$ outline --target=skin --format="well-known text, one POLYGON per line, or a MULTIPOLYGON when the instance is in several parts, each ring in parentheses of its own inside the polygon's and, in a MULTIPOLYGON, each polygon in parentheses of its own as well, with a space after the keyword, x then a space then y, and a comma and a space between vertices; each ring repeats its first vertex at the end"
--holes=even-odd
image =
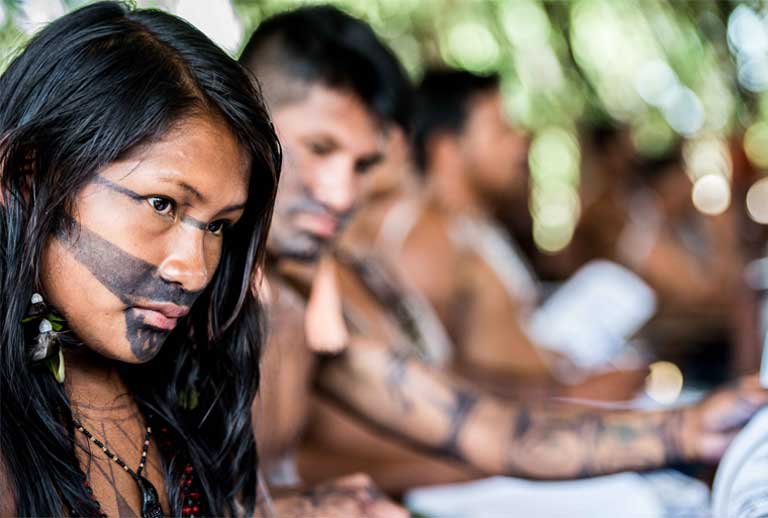
POLYGON ((428 170, 424 173, 425 185, 421 214, 400 248, 390 258, 399 265, 406 280, 430 301, 455 345, 454 371, 493 392, 504 395, 559 395, 595 399, 627 399, 640 387, 647 372, 643 369, 608 373, 588 378, 585 382, 574 386, 563 385, 552 375, 552 365, 568 363, 558 355, 539 348, 528 336, 522 324, 531 308, 529 303, 510 295, 503 283, 481 252, 458 245, 451 235, 457 214, 489 222, 501 207, 515 205, 526 192, 526 166, 529 140, 527 135, 510 124, 504 114, 500 89, 495 88, 474 96, 467 104, 467 118, 460 132, 436 132, 427 142, 428 170))
POLYGON ((381 161, 383 156, 384 134, 378 123, 368 115, 354 95, 348 92, 331 90, 319 84, 312 85, 300 100, 283 106, 274 112, 274 118, 279 137, 285 151, 284 172, 285 180, 280 184, 271 234, 270 249, 279 251, 283 256, 304 261, 315 261, 320 253, 337 235, 351 214, 362 186, 362 177, 381 161), (280 128, 291 128, 287 132, 280 128))
MULTIPOLYGON (((743 286, 741 279, 744 261, 741 255, 741 245, 738 238, 736 215, 732 209, 718 216, 706 216, 696 210, 691 200, 691 183, 681 167, 669 166, 651 186, 657 195, 663 221, 657 236, 646 257, 630 263, 654 288, 660 294, 667 313, 679 317, 708 317, 716 320, 722 325, 730 308, 730 302, 743 286), (707 256, 703 259, 690 252, 682 243, 675 229, 687 220, 698 223, 701 231, 710 245, 707 256)), ((637 225, 635 221, 628 225, 637 225)))
POLYGON ((502 96, 498 89, 477 95, 470 103, 469 109, 470 115, 463 131, 457 139, 463 170, 468 177, 471 186, 484 198, 503 203, 522 191, 525 187, 529 138, 526 133, 510 125, 504 113, 502 96))
POLYGON ((66 318, 73 331, 90 347, 106 357, 130 363, 150 361, 173 328, 211 279, 220 258, 224 228, 240 218, 248 184, 248 163, 235 140, 222 124, 199 120, 181 126, 166 138, 105 167, 78 196, 75 220, 77 227, 53 237, 43 257, 43 281, 46 297, 66 318), (211 147, 211 139, 223 147, 211 147), (228 138, 216 137, 221 130, 228 138), (72 297, 75 292, 83 293, 81 297, 72 297))
MULTIPOLYGON (((425 451, 431 451, 455 458, 486 473, 501 473, 540 478, 565 478, 608 473, 623 469, 645 469, 663 465, 673 460, 716 460, 735 430, 762 405, 768 402, 768 396, 752 382, 721 393, 698 406, 675 412, 640 413, 557 408, 530 408, 520 403, 499 400, 428 367, 410 354, 404 356, 396 344, 381 342, 366 336, 354 336, 344 354, 326 359, 316 372, 314 382, 324 397, 350 414, 401 441, 425 451)), ((304 121, 316 120, 308 113, 298 117, 299 105, 271 107, 288 155, 304 121), (295 116, 290 120, 280 115, 292 106, 295 116)), ((282 220, 284 213, 278 213, 275 230, 282 227, 281 238, 272 242, 271 253, 278 258, 273 266, 287 280, 292 247, 279 248, 297 230, 295 220, 282 220)), ((353 124, 354 117, 348 115, 355 103, 342 117, 322 121, 330 126, 347 125, 350 141, 342 141, 341 149, 352 149, 361 142, 375 142, 377 133, 363 131, 376 125, 353 124)), ((353 171, 338 177, 348 179, 348 185, 339 187, 350 196, 343 206, 352 209, 356 188, 353 171)), ((305 186, 286 180, 293 187, 278 194, 290 198, 298 192, 310 192, 315 178, 305 186)), ((274 377, 285 378, 292 376, 290 365, 265 365, 264 372, 275 369, 274 377)), ((290 319, 281 324, 301 328, 304 319, 290 319)), ((288 168, 286 177, 307 178, 294 168, 288 168)), ((274 340, 269 346, 279 348, 287 345, 274 340)), ((291 282, 301 284, 301 275, 294 275, 291 282)), ((356 110, 366 113, 360 101, 356 110)), ((296 429, 281 432, 297 435, 296 429)))
POLYGON ((499 279, 482 257, 470 250, 460 250, 450 236, 451 223, 457 213, 489 219, 498 207, 511 203, 525 189, 528 136, 511 126, 504 115, 501 93, 497 87, 474 96, 467 105, 467 119, 460 133, 438 132, 426 142, 430 166, 425 173, 427 195, 424 210, 403 245, 402 252, 395 257, 406 279, 429 299, 457 347, 456 369, 464 375, 493 388, 500 388, 507 392, 519 390, 521 384, 509 380, 524 380, 525 386, 554 384, 545 356, 537 351, 519 324, 520 302, 510 298, 499 279), (431 260, 434 250, 439 250, 440 261, 431 260))
MULTIPOLYGON (((351 213, 363 187, 363 178, 382 159, 383 132, 379 125, 368 113, 357 98, 349 92, 331 90, 320 85, 313 85, 297 100, 273 110, 273 119, 286 154, 268 249, 290 259, 297 271, 313 265, 323 250, 335 239, 351 213)), ((304 325, 305 300, 271 269, 267 274, 269 297, 268 312, 271 332, 262 361, 262 388, 254 406, 254 423, 262 462, 267 473, 279 459, 293 449, 303 430, 309 411, 309 394, 317 366, 315 358, 305 340, 304 325)), ((363 509, 367 516, 396 517, 408 515, 378 493, 351 491, 343 484, 329 483, 315 489, 311 496, 304 493, 285 495, 275 500, 275 510, 288 516, 346 516, 360 514, 363 509)))
MULTIPOLYGON (((267 276, 271 300, 268 309, 272 331, 262 359, 262 374, 261 387, 254 408, 254 421, 262 471, 268 475, 282 457, 291 453, 300 439, 311 411, 309 396, 317 370, 317 359, 306 342, 303 326, 295 324, 303 321, 305 306, 302 296, 273 272, 268 272, 267 276)), ((329 482, 328 477, 310 487, 271 488, 274 508, 278 516, 308 516, 327 517, 368 516, 372 518, 403 518, 409 514, 394 504, 380 491, 370 478, 364 475, 342 476, 338 473, 329 482)), ((345 473, 355 472, 346 469, 345 473)))
MULTIPOLYGON (((164 137, 103 168, 77 196, 70 230, 51 238, 45 249, 42 266, 44 297, 66 317, 69 326, 85 345, 65 352, 66 378, 65 387, 71 401, 74 418, 132 468, 137 468, 145 431, 143 418, 116 370, 116 362, 141 363, 153 358, 179 319, 161 313, 188 308, 213 277, 221 254, 224 223, 233 224, 240 218, 247 197, 250 172, 249 161, 228 128, 218 119, 207 117, 183 121, 164 137), (160 302, 176 305, 154 312, 142 306, 160 302)), ((78 433, 78 457, 103 511, 110 516, 137 516, 140 510, 139 491, 133 479, 97 448, 90 449, 86 436, 78 433)), ((159 492, 164 510, 169 512, 156 444, 153 439, 149 449, 147 476, 159 492)))
POLYGON ((278 498, 274 503, 274 511, 279 516, 314 517, 321 518, 329 516, 329 512, 339 516, 391 517, 405 517, 409 515, 387 499, 368 476, 363 474, 355 474, 339 478, 302 491, 298 494, 278 498))

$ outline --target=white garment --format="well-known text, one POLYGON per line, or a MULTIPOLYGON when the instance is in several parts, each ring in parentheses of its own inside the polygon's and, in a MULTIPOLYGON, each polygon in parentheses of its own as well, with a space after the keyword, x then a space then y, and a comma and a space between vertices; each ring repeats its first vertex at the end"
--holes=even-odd
POLYGON ((768 409, 764 409, 753 418, 745 429, 739 433, 724 455, 717 472, 713 487, 712 512, 718 518, 759 518, 768 516, 768 409))
POLYGON ((488 219, 472 218, 465 216, 458 216, 453 219, 450 231, 450 237, 460 247, 471 250, 482 258, 493 271, 511 298, 519 303, 523 309, 522 318, 527 318, 539 302, 540 296, 540 287, 533 271, 514 241, 510 238, 507 232, 494 222, 488 219))
POLYGON ((404 500, 407 507, 412 511, 428 517, 451 518, 506 518, 510 516, 560 518, 688 518, 709 518, 708 507, 709 490, 702 482, 669 470, 642 475, 630 472, 581 480, 559 481, 532 481, 509 477, 495 477, 471 482, 412 489, 406 494, 404 500))

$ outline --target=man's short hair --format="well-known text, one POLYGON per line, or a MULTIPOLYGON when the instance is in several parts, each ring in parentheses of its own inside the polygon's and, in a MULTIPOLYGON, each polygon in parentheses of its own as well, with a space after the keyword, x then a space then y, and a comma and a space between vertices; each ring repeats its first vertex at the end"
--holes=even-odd
POLYGON ((461 133, 469 116, 469 104, 475 97, 498 88, 500 81, 498 75, 477 75, 466 71, 435 69, 426 72, 416 92, 414 103, 414 112, 412 125, 415 160, 420 171, 424 173, 429 165, 428 148, 429 140, 435 135, 442 132, 457 134, 461 133))
POLYGON ((315 6, 301 8, 276 15, 264 21, 251 36, 240 58, 241 63, 255 73, 262 85, 268 104, 273 108, 303 99, 311 85, 319 83, 327 87, 347 90, 359 97, 368 109, 384 124, 396 123, 407 131, 410 122, 411 84, 397 58, 377 37, 369 25, 331 6, 315 6))

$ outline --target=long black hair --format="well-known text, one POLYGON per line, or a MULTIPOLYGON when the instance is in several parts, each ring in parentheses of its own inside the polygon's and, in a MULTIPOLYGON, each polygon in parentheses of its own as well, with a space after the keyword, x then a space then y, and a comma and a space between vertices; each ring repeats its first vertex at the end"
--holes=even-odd
POLYGON ((224 121, 252 160, 248 202, 241 220, 225 236, 221 260, 212 281, 166 341, 159 355, 144 365, 121 365, 121 374, 143 413, 155 415, 177 439, 174 451, 162 452, 172 514, 180 514, 181 499, 178 481, 187 462, 193 465, 208 513, 215 515, 253 514, 257 481, 257 460, 250 411, 259 381, 258 359, 263 333, 261 312, 250 288, 252 271, 262 261, 281 163, 281 152, 274 130, 255 83, 246 71, 195 28, 171 15, 155 10, 133 10, 119 3, 103 2, 84 7, 51 23, 33 38, 0 77, 0 392, 0 465, 12 490, 15 512, 20 515, 64 515, 68 508, 83 516, 96 513, 86 493, 76 455, 69 402, 63 388, 48 372, 30 367, 21 322, 33 292, 40 291, 40 257, 48 238, 60 231, 73 212, 75 197, 102 167, 140 146, 163 136, 182 120, 197 115, 212 115, 224 121), (197 405, 188 404, 192 393, 197 394, 197 405))

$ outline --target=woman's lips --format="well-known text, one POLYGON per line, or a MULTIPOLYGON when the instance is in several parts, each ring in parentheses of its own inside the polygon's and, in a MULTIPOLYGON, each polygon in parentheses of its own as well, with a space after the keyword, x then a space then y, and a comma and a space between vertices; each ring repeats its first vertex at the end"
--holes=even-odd
POLYGON ((143 323, 152 327, 163 330, 171 331, 176 327, 178 320, 189 312, 189 308, 170 303, 152 303, 132 307, 133 311, 142 318, 143 323))

